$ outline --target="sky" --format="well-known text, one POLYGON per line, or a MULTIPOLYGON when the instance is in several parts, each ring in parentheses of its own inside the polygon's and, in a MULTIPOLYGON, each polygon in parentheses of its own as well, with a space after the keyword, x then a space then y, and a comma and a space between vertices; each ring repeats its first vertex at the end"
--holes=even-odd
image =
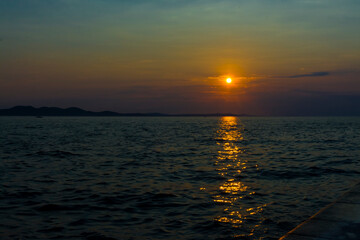
POLYGON ((0 108, 7 108, 17 105, 68 107, 73 106, 95 111, 106 110, 121 112, 201 113, 229 113, 276 116, 285 115, 360 115, 360 0, 350 0, 176 0, 0 0, 0 108), (225 80, 230 77, 233 83, 227 84, 225 80))

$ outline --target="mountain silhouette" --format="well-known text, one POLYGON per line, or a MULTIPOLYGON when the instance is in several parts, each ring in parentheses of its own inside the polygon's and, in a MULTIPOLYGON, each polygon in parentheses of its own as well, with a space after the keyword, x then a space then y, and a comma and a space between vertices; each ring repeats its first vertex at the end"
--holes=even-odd
POLYGON ((87 111, 79 108, 73 107, 68 108, 64 109, 55 107, 47 107, 35 108, 31 106, 15 106, 15 107, 7 109, 1 109, 0 112, 0 116, 118 116, 119 114, 115 112, 105 111, 101 112, 97 112, 87 111))
POLYGON ((173 114, 151 113, 119 113, 110 111, 106 111, 96 112, 84 110, 80 108, 74 107, 67 108, 49 107, 44 107, 36 108, 32 106, 17 106, 7 109, 0 109, 0 116, 248 116, 244 114, 238 115, 240 114, 233 114, 229 113, 223 114, 224 113, 206 114, 173 114))

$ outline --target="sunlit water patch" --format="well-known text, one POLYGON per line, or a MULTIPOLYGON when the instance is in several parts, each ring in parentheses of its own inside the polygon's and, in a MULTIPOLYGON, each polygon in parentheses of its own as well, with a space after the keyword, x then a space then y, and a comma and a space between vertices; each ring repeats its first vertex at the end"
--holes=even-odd
POLYGON ((357 181, 359 171, 360 118, 238 118, 234 117, 210 118, 44 118, 1 117, 0 125, 0 239, 200 239, 277 239, 324 206, 335 199, 357 181))

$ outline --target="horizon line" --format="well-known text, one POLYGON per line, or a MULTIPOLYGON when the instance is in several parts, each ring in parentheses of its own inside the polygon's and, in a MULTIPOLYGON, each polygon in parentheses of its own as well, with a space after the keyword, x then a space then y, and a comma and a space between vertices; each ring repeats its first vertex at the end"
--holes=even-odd
POLYGON ((222 117, 226 116, 243 117, 360 117, 360 115, 332 114, 307 115, 303 114, 302 115, 290 114, 283 114, 261 115, 248 114, 244 113, 226 113, 222 112, 212 113, 172 113, 150 112, 118 112, 105 110, 103 111, 90 111, 77 107, 70 107, 66 108, 56 107, 49 107, 45 106, 36 108, 30 105, 19 105, 5 109, 0 109, 0 116, 35 116, 39 117, 46 116, 50 117, 52 116, 56 117, 67 116, 71 117, 72 116, 84 117, 88 116, 99 117, 124 117, 128 116, 149 117, 196 117, 196 116, 203 117, 222 117))

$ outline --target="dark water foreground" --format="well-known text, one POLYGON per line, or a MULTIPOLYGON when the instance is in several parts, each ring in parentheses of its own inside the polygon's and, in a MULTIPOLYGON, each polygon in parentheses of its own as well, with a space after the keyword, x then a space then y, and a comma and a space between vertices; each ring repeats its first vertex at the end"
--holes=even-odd
POLYGON ((43 118, 1 117, 0 125, 0 239, 208 239, 277 239, 324 206, 334 200, 357 180, 360 172, 360 118, 238 118, 234 117, 212 118, 58 118, 43 118))
POLYGON ((314 240, 318 239, 327 240, 351 240, 360 239, 360 183, 358 183, 334 202, 322 209, 310 218, 298 226, 280 239, 281 240, 314 240))

